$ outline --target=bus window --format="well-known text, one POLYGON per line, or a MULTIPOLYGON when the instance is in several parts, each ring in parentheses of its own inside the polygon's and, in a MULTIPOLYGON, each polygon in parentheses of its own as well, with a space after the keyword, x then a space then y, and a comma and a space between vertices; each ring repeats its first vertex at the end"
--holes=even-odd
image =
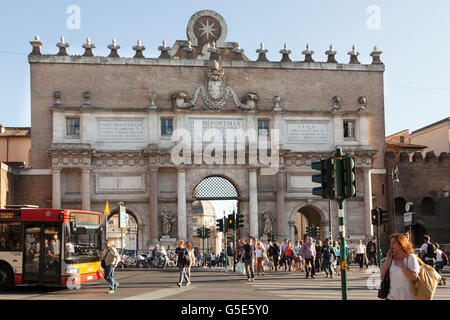
POLYGON ((4 223, 0 223, 0 251, 21 251, 20 232, 20 228, 21 224, 18 222, 8 222, 4 223))
POLYGON ((65 244, 64 249, 66 262, 71 263, 97 261, 100 251, 101 244, 100 241, 100 230, 98 226, 90 226, 86 225, 82 227, 80 226, 74 227, 74 225, 69 224, 65 224, 65 244))
POLYGON ((60 259, 60 251, 61 245, 59 228, 52 226, 46 226, 44 231, 45 237, 44 241, 45 249, 45 274, 57 274, 59 269, 60 259))

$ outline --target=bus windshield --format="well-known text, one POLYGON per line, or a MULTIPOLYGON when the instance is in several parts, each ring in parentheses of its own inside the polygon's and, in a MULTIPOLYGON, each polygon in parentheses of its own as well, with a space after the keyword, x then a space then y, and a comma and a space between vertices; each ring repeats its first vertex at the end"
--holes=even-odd
POLYGON ((101 230, 99 225, 79 225, 71 223, 67 223, 65 226, 65 259, 67 263, 75 263, 92 261, 96 261, 99 259, 101 246, 101 230))

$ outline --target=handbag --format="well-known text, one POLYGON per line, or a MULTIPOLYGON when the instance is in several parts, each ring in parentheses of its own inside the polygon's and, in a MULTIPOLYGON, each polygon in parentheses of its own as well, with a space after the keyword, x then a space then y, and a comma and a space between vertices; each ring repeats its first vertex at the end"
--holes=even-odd
POLYGON ((107 253, 103 259, 101 261, 101 267, 104 269, 106 269, 106 264, 105 259, 108 255, 111 249, 109 249, 107 253))
POLYGON ((378 291, 378 298, 383 299, 387 299, 388 293, 389 295, 390 283, 390 278, 389 274, 390 268, 392 264, 393 258, 391 258, 390 264, 388 269, 380 284, 380 287, 378 291))
POLYGON ((413 285, 413 293, 417 300, 431 300, 435 293, 438 283, 441 279, 441 276, 436 272, 434 268, 426 264, 419 258, 417 259, 421 265, 419 273, 418 278, 413 285))

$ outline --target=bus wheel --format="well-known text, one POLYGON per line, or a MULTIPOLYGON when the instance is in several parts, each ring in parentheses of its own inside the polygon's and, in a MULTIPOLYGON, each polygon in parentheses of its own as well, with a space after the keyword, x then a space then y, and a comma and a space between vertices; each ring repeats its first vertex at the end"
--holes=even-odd
POLYGON ((0 264, 0 291, 8 290, 9 289, 13 286, 14 282, 13 278, 13 274, 9 268, 7 266, 0 264))

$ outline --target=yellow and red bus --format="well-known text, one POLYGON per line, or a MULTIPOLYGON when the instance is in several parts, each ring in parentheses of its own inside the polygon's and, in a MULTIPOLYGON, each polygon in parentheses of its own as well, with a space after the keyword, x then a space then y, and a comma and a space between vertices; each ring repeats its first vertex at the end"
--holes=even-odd
POLYGON ((97 212, 79 210, 38 208, 34 206, 6 206, 6 209, 0 209, 0 290, 4 290, 20 284, 39 284, 57 286, 69 285, 102 279, 104 274, 101 268, 101 214, 97 212))

